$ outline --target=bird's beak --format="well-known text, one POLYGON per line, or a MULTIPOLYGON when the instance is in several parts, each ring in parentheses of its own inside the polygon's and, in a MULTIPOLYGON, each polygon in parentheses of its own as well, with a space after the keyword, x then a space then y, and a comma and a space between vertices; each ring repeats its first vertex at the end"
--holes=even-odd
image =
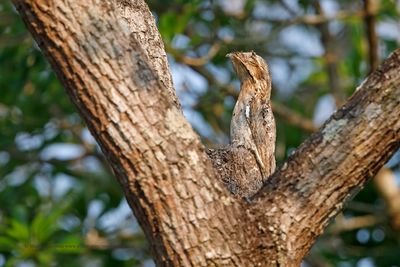
POLYGON ((226 57, 231 58, 233 55, 233 53, 230 53, 226 54, 226 57))

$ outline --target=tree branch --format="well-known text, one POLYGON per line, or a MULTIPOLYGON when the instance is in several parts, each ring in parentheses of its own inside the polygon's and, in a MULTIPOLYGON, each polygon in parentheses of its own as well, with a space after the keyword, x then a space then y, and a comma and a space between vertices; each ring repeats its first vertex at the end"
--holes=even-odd
POLYGON ((272 176, 259 194, 254 197, 258 212, 262 212, 269 217, 277 217, 276 213, 280 214, 281 222, 279 228, 286 233, 287 246, 293 249, 297 253, 305 255, 309 248, 306 244, 321 234, 324 228, 343 206, 344 202, 360 190, 400 146, 400 122, 397 117, 400 112, 400 49, 398 49, 373 73, 362 84, 348 102, 327 121, 321 130, 307 139, 278 171, 272 176), (303 243, 297 240, 290 240, 292 236, 302 236, 303 243))
POLYGON ((387 209, 391 220, 390 220, 392 227, 396 230, 400 230, 400 189, 396 182, 396 178, 393 172, 389 169, 384 167, 379 171, 374 180, 374 183, 379 193, 381 194, 387 205, 387 209))
POLYGON ((180 107, 179 101, 176 95, 176 92, 173 87, 171 74, 170 73, 166 53, 164 48, 164 44, 155 24, 151 12, 146 4, 141 1, 136 1, 116 0, 119 12, 115 15, 124 22, 124 26, 128 26, 128 31, 140 45, 141 49, 149 60, 147 62, 151 68, 159 78, 163 85, 170 95, 170 97, 174 102, 177 107, 180 107))
POLYGON ((123 11, 111 1, 59 1, 15 0, 14 4, 62 83, 112 167, 124 191, 128 201, 152 246, 157 265, 176 266, 205 265, 207 261, 218 262, 223 259, 224 250, 218 250, 221 240, 230 240, 229 232, 214 226, 225 226, 238 208, 220 182, 215 179, 212 167, 199 138, 192 129, 177 106, 174 94, 165 79, 169 74, 159 74, 169 71, 166 65, 158 71, 153 61, 161 58, 152 56, 165 54, 161 45, 150 46, 145 39, 158 36, 153 17, 143 1, 131 1, 132 9, 123 11), (124 16, 135 18, 133 33, 124 16))
POLYGON ((364 21, 365 19, 365 24, 368 43, 368 54, 369 68, 369 72, 371 72, 377 68, 379 63, 378 54, 378 38, 376 33, 375 24, 375 17, 378 3, 374 0, 363 0, 365 16, 364 21))
MULTIPOLYGON (((329 88, 334 98, 336 103, 336 107, 340 107, 343 103, 344 97, 340 87, 340 80, 338 75, 337 64, 338 59, 337 58, 337 54, 335 50, 335 43, 333 37, 330 32, 328 25, 328 22, 323 22, 317 25, 321 35, 320 39, 325 51, 324 56, 326 67, 326 71, 328 76, 328 80, 329 88)), ((316 1, 314 5, 318 14, 324 16, 324 11, 319 2, 320 1, 316 1)))
POLYGON ((264 18, 256 18, 257 21, 261 21, 271 23, 283 25, 303 24, 308 25, 319 25, 319 24, 337 20, 343 20, 355 18, 362 18, 367 15, 362 11, 356 11, 338 10, 335 14, 327 16, 322 14, 312 15, 305 15, 286 20, 278 19, 264 18))

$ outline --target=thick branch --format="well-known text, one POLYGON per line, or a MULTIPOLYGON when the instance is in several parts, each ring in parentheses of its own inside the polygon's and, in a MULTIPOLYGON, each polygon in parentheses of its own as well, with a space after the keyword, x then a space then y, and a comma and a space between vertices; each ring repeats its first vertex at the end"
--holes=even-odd
POLYGON ((371 74, 344 106, 329 119, 318 133, 314 134, 302 144, 299 148, 277 172, 273 175, 260 193, 253 198, 257 203, 254 207, 259 212, 263 212, 271 217, 271 209, 277 209, 281 215, 279 230, 287 235, 286 246, 294 250, 294 254, 299 253, 303 255, 309 250, 308 244, 318 236, 329 222, 343 206, 346 201, 362 188, 365 184, 380 168, 400 146, 400 121, 398 117, 400 113, 400 48, 386 60, 378 70, 371 74))
POLYGON ((235 260, 229 244, 231 228, 222 228, 239 209, 220 182, 215 180, 212 167, 197 136, 179 110, 165 78, 169 76, 166 63, 161 71, 157 69, 157 64, 152 63, 155 54, 157 61, 164 54, 162 45, 148 46, 141 38, 158 36, 152 15, 143 1, 133 1, 130 15, 120 13, 122 9, 111 1, 61 1, 15 0, 14 3, 43 52, 47 57, 70 97, 104 152, 125 192, 128 201, 151 243, 157 264, 171 266, 202 266, 224 261, 226 257, 235 260), (123 17, 136 17, 135 31, 141 34, 131 34, 131 25, 123 17), (226 244, 225 250, 220 244, 226 244))
POLYGON ((148 18, 152 18, 151 10, 141 1, 136 1, 116 0, 119 9, 118 16, 126 22, 130 33, 139 44, 149 60, 147 62, 149 65, 159 78, 163 85, 169 93, 171 98, 177 106, 180 106, 177 96, 172 84, 172 78, 169 69, 167 58, 162 39, 153 20, 148 18))

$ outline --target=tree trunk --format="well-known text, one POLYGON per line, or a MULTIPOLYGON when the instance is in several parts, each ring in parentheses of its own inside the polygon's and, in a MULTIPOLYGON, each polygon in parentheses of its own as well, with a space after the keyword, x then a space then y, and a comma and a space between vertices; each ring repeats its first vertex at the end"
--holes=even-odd
POLYGON ((220 179, 225 169, 214 167, 199 139, 182 114, 172 85, 163 44, 150 11, 142 0, 109 1, 95 0, 77 1, 13 0, 14 4, 83 118, 109 161, 132 209, 150 242, 157 266, 298 266, 316 239, 349 197, 362 188, 400 145, 400 49, 393 53, 358 89, 345 106, 338 110, 321 129, 302 144, 299 148, 267 182, 262 189, 249 201, 231 195, 220 179))

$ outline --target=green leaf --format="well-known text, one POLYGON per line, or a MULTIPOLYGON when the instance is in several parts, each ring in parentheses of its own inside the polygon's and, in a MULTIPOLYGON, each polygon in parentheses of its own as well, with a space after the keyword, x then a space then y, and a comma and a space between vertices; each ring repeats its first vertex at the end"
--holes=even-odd
POLYGON ((85 248, 82 244, 82 240, 79 236, 75 235, 68 235, 62 239, 52 246, 52 251, 54 251, 58 253, 66 254, 77 253, 82 253, 85 249, 85 248))
POLYGON ((53 260, 55 256, 53 252, 52 251, 44 250, 46 251, 41 251, 37 256, 38 260, 41 264, 41 266, 50 266, 53 261, 53 260))
POLYGON ((187 4, 183 6, 183 12, 178 15, 176 12, 171 11, 167 12, 160 17, 158 28, 163 38, 167 43, 171 42, 174 36, 178 34, 182 34, 188 25, 189 21, 194 14, 195 8, 196 10, 196 5, 192 3, 193 4, 187 4))
POLYGON ((4 237, 0 237, 0 251, 10 251, 17 248, 16 241, 10 238, 6 237, 2 236, 4 237))
POLYGON ((20 241, 26 241, 30 239, 29 229, 27 225, 23 224, 18 221, 14 219, 11 219, 11 224, 10 226, 5 232, 6 235, 20 241))
POLYGON ((39 244, 41 244, 44 242, 53 234, 58 230, 58 225, 56 224, 58 217, 53 215, 48 216, 48 215, 42 213, 38 213, 36 217, 34 219, 31 225, 31 231, 32 235, 39 244))

